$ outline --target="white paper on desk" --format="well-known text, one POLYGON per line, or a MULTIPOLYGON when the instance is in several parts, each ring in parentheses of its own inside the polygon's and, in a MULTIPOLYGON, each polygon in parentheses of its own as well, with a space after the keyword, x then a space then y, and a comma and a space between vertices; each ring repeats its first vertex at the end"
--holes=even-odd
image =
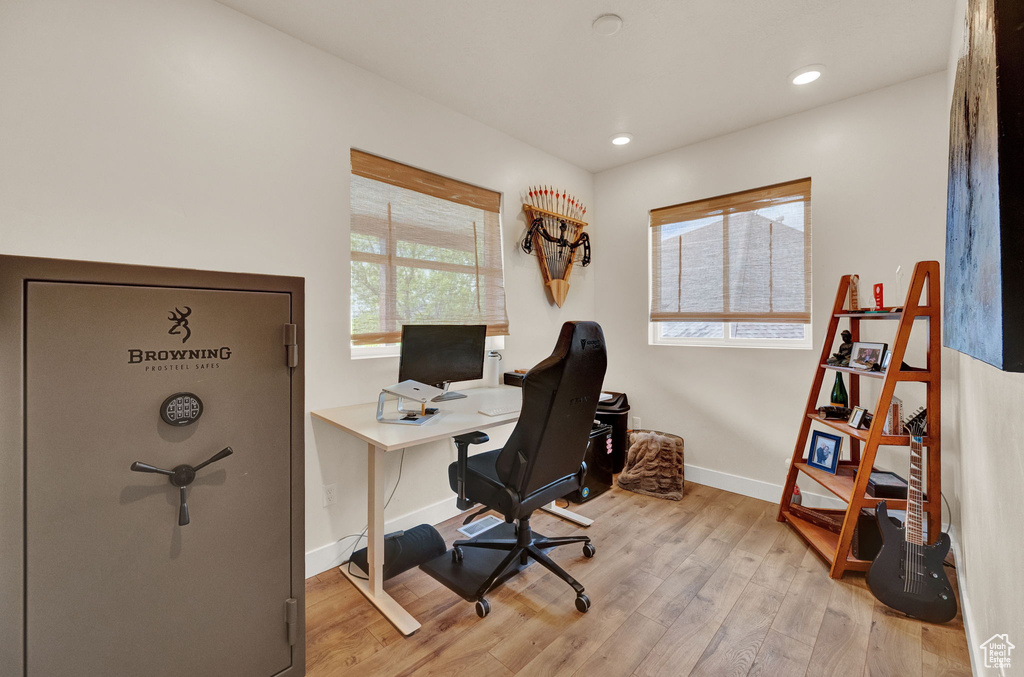
POLYGON ((405 380, 403 382, 383 388, 385 392, 404 398, 413 400, 417 402, 424 403, 439 395, 445 393, 442 389, 412 380, 405 380))

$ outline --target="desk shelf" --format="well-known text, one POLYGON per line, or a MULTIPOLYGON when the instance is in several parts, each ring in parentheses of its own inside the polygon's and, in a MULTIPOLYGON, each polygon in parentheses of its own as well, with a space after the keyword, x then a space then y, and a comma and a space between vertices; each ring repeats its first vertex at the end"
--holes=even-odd
MULTIPOLYGON (((840 541, 840 535, 810 522, 787 511, 782 511, 782 520, 787 522, 825 561, 831 561, 839 547, 840 541)), ((844 557, 843 565, 844 571, 867 571, 870 567, 871 561, 857 559, 848 555, 844 557)))
MULTIPOLYGON (((855 476, 858 470, 857 466, 847 463, 841 464, 834 475, 804 463, 797 463, 797 467, 800 472, 821 485, 834 495, 847 503, 852 502, 855 486, 855 476)), ((861 499, 867 503, 867 507, 871 507, 885 499, 890 509, 901 510, 905 508, 906 500, 877 498, 866 494, 861 499)))

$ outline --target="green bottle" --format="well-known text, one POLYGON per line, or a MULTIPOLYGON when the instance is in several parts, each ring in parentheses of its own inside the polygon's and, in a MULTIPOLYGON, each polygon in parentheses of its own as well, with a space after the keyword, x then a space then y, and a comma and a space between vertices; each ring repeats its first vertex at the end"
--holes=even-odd
POLYGON ((831 394, 830 402, 832 406, 849 407, 849 397, 840 371, 836 373, 836 379, 831 394))

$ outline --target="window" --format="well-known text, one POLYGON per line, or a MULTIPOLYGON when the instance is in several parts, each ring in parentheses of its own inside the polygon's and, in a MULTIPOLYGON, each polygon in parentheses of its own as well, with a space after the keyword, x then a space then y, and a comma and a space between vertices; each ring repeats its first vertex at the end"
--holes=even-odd
MULTIPOLYGON (((509 333, 503 284, 500 220, 500 194, 352 149, 351 198, 351 346, 378 346, 399 343, 403 323, 461 324, 487 324, 489 337, 509 333)), ((377 354, 397 354, 393 348, 377 354)), ((361 354, 374 354, 373 348, 361 354)))
POLYGON ((810 348, 811 243, 810 178, 757 189, 653 210, 650 214, 651 288, 650 335, 652 344, 665 344, 810 348))

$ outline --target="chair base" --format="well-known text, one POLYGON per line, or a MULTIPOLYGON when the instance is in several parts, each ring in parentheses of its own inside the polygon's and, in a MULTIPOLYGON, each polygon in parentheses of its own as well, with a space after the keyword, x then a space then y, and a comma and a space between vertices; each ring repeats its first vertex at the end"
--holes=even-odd
POLYGON ((595 553, 588 536, 548 537, 531 531, 528 518, 520 521, 518 532, 513 524, 503 524, 493 528, 473 539, 456 541, 450 551, 422 565, 420 568, 466 600, 478 602, 477 613, 484 617, 490 609, 484 597, 488 592, 536 561, 570 585, 577 594, 576 606, 583 613, 591 606, 582 585, 548 557, 547 553, 556 547, 572 544, 584 544, 584 554, 589 557, 595 553))
MULTIPOLYGON (((481 586, 505 558, 506 553, 496 550, 464 547, 464 557, 462 562, 457 563, 453 561, 452 553, 454 548, 448 550, 443 554, 421 565, 419 568, 467 601, 474 602, 479 599, 477 592, 481 586)), ((490 529, 476 538, 491 540, 497 538, 515 540, 515 525, 504 523, 490 529)), ((532 560, 525 565, 518 562, 508 567, 495 582, 492 587, 496 587, 533 564, 532 560)))

